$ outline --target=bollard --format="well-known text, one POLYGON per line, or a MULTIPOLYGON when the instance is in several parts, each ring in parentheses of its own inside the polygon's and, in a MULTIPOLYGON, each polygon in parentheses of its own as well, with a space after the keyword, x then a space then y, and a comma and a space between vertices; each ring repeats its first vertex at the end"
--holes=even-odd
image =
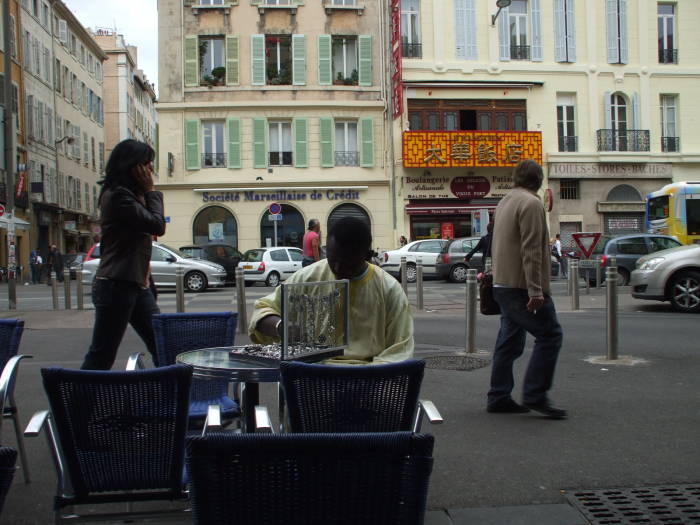
POLYGON ((82 279, 82 263, 76 269, 76 286, 77 310, 84 310, 84 295, 82 279))
POLYGON ((54 311, 59 309, 58 286, 57 278, 56 277, 56 273, 52 271, 49 273, 48 277, 51 281, 52 293, 53 307, 54 311))
POLYGON ((237 267, 235 271, 238 316, 237 323, 237 333, 242 334, 247 334, 247 326, 248 322, 247 317, 244 273, 243 269, 237 267))
POLYGON ((407 291, 408 287, 406 271, 407 269, 406 257, 404 255, 400 260, 400 275, 401 285, 404 292, 407 296, 407 291))
POLYGON ((184 283, 184 271, 182 267, 176 267, 176 311, 179 313, 185 313, 184 283))
POLYGON ((606 330, 607 360, 616 360, 618 357, 618 322, 617 309, 618 305, 617 296, 617 272, 616 261, 612 257, 610 266, 606 268, 606 330))
POLYGON ((571 281, 571 309, 574 311, 579 310, 580 305, 579 302, 579 286, 578 263, 577 259, 572 261, 569 267, 569 274, 571 281))
POLYGON ((602 272, 602 259, 603 258, 599 257, 595 259, 596 261, 596 283, 595 287, 598 288, 602 287, 601 286, 602 272))
POLYGON ((422 258, 418 257, 416 261, 416 290, 417 308, 422 311, 424 308, 423 280, 423 271, 422 258))
POLYGON ((69 269, 63 269, 64 285, 64 303, 65 309, 71 309, 72 307, 71 288, 71 284, 70 273, 69 269))
POLYGON ((475 337, 476 333, 477 301, 477 269, 468 269, 466 280, 466 353, 476 353, 475 337))
POLYGON ((8 310, 16 310, 17 308, 16 278, 16 274, 8 269, 7 273, 8 293, 8 310))

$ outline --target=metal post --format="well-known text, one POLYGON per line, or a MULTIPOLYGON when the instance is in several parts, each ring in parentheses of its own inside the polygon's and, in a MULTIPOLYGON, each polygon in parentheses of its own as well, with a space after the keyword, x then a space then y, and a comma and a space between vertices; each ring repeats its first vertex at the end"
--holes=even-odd
POLYGON ((476 333, 477 301, 477 269, 467 269, 466 286, 466 353, 476 353, 475 338, 476 333))
POLYGON ((579 310, 580 306, 579 301, 579 285, 578 264, 578 260, 572 260, 568 270, 570 270, 569 274, 571 281, 571 307, 573 311, 579 310))
POLYGON ((419 311, 424 309, 423 279, 423 271, 422 258, 418 257, 416 261, 416 291, 417 307, 419 311))
POLYGON ((248 321, 247 319, 245 287, 244 272, 242 268, 237 267, 235 271, 236 277, 237 307, 238 314, 237 327, 237 333, 242 334, 246 334, 248 321))
POLYGON ((572 289, 573 285, 572 284, 573 274, 572 270, 573 262, 568 263, 567 285, 567 295, 570 296, 572 295, 572 289))
POLYGON ((63 270, 64 284, 64 289, 65 309, 72 309, 71 286, 70 272, 67 268, 63 270))
POLYGON ((84 310, 84 295, 82 279, 82 271, 83 267, 81 263, 76 269, 76 286, 77 310, 84 310))
POLYGON ((590 268, 586 268, 585 277, 586 295, 590 295, 590 268))
POLYGON ((184 285, 184 271, 182 267, 176 267, 176 310, 179 314, 185 312, 184 285))
POLYGON ((273 243, 273 247, 277 247, 277 217, 275 216, 273 216, 275 220, 273 222, 273 232, 274 238, 273 243))
MULTIPOLYGON (((14 276, 16 262, 15 225, 14 219, 15 197, 16 159, 17 155, 16 138, 17 129, 12 107, 13 93, 13 87, 12 60, 6 59, 4 63, 3 104, 0 115, 4 121, 3 129, 0 129, 0 133, 4 133, 4 150, 2 154, 3 163, 0 163, 0 169, 5 169, 5 206, 7 222, 7 265, 8 287, 8 310, 17 310, 16 283, 14 276)), ((13 44, 12 40, 15 34, 10 11, 10 2, 4 2, 2 6, 2 20, 4 29, 3 42, 6 58, 13 44)))
POLYGON ((607 360, 616 360, 618 357, 618 321, 617 310, 618 306, 617 299, 617 269, 616 262, 613 257, 610 266, 606 268, 606 304, 607 308, 606 315, 606 328, 607 360))
POLYGON ((16 273, 10 270, 10 265, 8 264, 7 272, 8 294, 8 310, 17 310, 16 282, 16 273))
POLYGON ((602 268, 601 264, 602 258, 598 257, 594 260, 596 260, 596 283, 595 287, 600 289, 601 285, 602 273, 602 268))
POLYGON ((400 258, 400 275, 401 285, 405 294, 407 295, 407 291, 408 285, 407 287, 406 265, 407 267, 406 261, 406 257, 404 256, 400 258))
POLYGON ((48 277, 51 281, 52 290, 53 308, 55 310, 59 310, 58 285, 56 273, 55 271, 50 272, 48 277))

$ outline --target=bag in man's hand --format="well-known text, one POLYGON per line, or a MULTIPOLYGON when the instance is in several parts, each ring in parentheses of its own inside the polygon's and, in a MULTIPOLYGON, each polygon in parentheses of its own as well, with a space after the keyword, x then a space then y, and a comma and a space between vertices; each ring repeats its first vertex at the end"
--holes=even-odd
POLYGON ((480 310, 483 315, 497 315, 501 313, 500 307, 494 298, 493 291, 493 275, 490 273, 483 273, 479 282, 480 300, 480 310))
POLYGON ((552 244, 551 249, 551 255, 555 257, 558 257, 559 255, 556 244, 552 244))

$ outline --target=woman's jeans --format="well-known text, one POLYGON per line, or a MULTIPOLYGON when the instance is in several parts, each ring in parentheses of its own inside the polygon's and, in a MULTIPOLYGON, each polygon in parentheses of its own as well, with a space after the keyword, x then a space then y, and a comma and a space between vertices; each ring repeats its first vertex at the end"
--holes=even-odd
POLYGON ((531 404, 548 402, 547 393, 551 387, 559 351, 563 340, 563 333, 557 318, 553 300, 546 294, 544 304, 536 313, 527 311, 526 306, 529 300, 527 289, 494 287, 494 297, 501 309, 501 324, 494 352, 491 377, 491 386, 488 396, 488 405, 504 401, 510 398, 514 383, 512 370, 514 361, 521 356, 524 350, 527 331, 535 337, 535 343, 523 384, 523 402, 531 404))
POLYGON ((157 367, 155 340, 152 323, 152 315, 161 313, 150 289, 145 289, 133 282, 104 279, 95 279, 92 286, 92 297, 95 308, 95 320, 92 343, 80 369, 97 370, 109 370, 112 366, 128 324, 132 326, 144 342, 157 367))

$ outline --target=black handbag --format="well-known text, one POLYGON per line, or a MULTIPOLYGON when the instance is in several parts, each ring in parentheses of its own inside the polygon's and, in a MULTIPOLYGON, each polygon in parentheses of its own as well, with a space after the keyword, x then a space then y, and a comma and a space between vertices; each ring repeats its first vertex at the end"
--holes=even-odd
POLYGON ((501 313, 499 304, 495 301, 493 293, 493 275, 490 273, 484 273, 481 278, 479 283, 480 299, 480 310, 483 315, 497 315, 501 313))

